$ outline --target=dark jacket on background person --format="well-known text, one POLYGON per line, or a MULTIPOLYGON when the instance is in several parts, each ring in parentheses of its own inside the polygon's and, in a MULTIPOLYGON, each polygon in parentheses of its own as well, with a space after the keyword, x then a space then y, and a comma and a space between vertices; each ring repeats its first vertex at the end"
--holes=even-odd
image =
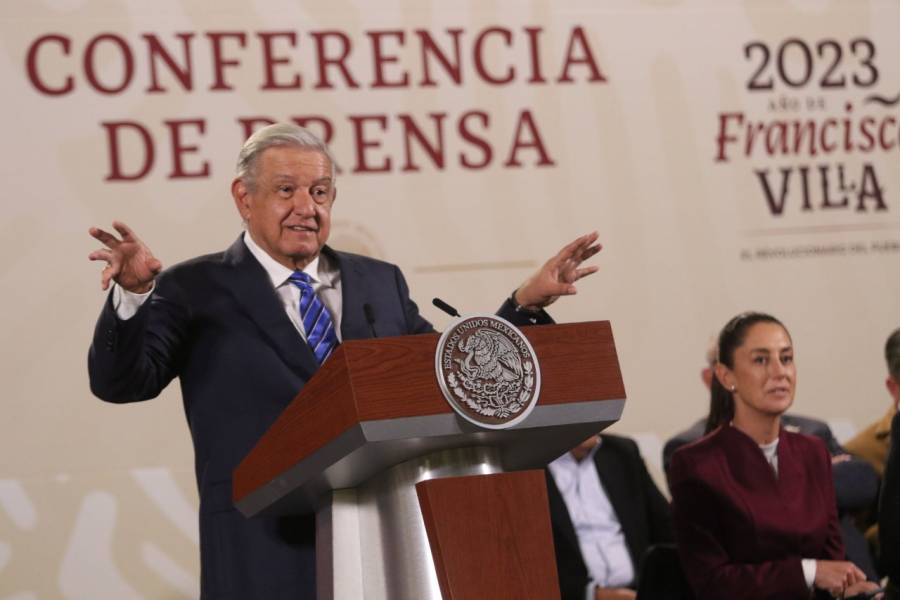
MULTIPOLYGON (((628 438, 604 434, 593 458, 600 480, 620 523, 637 578, 640 578, 639 567, 644 553, 653 544, 673 541, 673 537, 669 504, 654 483, 647 470, 636 443, 628 438)), ((564 500, 551 474, 547 470, 547 484, 551 518, 562 600, 583 600, 590 578, 580 550, 577 535, 564 500)))

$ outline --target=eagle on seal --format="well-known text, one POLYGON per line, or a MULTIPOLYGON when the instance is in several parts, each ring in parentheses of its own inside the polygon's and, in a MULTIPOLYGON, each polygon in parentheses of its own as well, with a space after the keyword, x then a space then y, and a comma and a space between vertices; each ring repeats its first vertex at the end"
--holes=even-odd
POLYGON ((480 328, 474 334, 459 342, 458 347, 460 351, 466 353, 465 359, 456 361, 467 378, 472 379, 484 379, 496 382, 511 382, 521 379, 523 372, 521 360, 513 343, 501 334, 490 329, 480 328))

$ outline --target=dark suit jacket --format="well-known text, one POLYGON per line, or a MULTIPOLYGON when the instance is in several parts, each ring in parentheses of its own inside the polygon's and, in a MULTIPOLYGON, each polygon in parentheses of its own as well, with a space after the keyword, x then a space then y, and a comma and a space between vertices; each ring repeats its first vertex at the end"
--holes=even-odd
MULTIPOLYGON (((119 403, 145 400, 157 396, 172 379, 178 376, 195 451, 195 467, 200 497, 201 588, 203 599, 315 598, 314 516, 246 519, 234 509, 231 497, 231 472, 318 368, 313 355, 288 318, 265 271, 240 238, 224 252, 193 259, 170 268, 158 277, 155 292, 132 319, 120 321, 108 300, 100 316, 89 355, 89 370, 92 393, 105 400, 119 403)), ((324 248, 340 269, 342 296, 341 334, 344 340, 372 337, 362 306, 368 302, 375 317, 375 330, 379 337, 430 332, 433 326, 421 317, 398 268, 385 262, 324 248)), ((500 314, 522 324, 523 319, 507 301, 500 314)), ((550 320, 543 312, 540 320, 550 320)))
POLYGON ((843 560, 844 554, 831 479, 830 457, 822 441, 817 438, 781 430, 778 450, 779 473, 777 478, 754 440, 733 427, 723 426, 705 437, 674 452, 669 474, 676 538, 685 572, 698 600, 718 598, 763 600, 807 599, 811 596, 801 569, 801 558, 843 560))
POLYGON ((886 461, 878 513, 879 525, 879 539, 881 550, 881 566, 884 572, 889 578, 894 589, 894 593, 900 592, 900 411, 891 420, 891 430, 890 449, 886 461))
MULTIPOLYGON (((593 457, 600 480, 620 522, 637 577, 641 559, 648 547, 653 544, 673 541, 669 504, 651 479, 635 442, 628 438, 603 434, 601 444, 593 457)), ((562 496, 551 474, 547 471, 547 485, 559 580, 563 600, 583 600, 586 587, 590 580, 581 552, 574 527, 562 496)))

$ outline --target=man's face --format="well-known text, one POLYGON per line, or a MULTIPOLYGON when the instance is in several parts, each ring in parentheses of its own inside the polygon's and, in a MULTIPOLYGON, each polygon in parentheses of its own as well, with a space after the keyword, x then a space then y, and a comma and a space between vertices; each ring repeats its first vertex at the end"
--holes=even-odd
POLYGON ((328 158, 316 150, 292 146, 274 146, 263 151, 256 164, 255 187, 251 191, 243 180, 237 178, 232 185, 232 193, 237 207, 253 240, 275 260, 291 269, 301 269, 317 257, 330 232, 330 214, 336 193, 331 175, 332 166, 328 158))

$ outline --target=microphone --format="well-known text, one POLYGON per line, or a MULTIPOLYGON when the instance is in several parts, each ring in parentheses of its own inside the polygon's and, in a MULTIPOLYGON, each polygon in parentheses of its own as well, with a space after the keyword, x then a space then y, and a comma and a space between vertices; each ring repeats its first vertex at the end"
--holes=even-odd
POLYGON ((432 301, 433 305, 438 308, 452 317, 461 317, 460 313, 456 309, 445 302, 439 298, 435 297, 432 301))
POLYGON ((375 318, 373 309, 369 303, 365 303, 363 306, 363 311, 365 315, 366 320, 369 326, 372 338, 378 338, 375 328, 375 318))

